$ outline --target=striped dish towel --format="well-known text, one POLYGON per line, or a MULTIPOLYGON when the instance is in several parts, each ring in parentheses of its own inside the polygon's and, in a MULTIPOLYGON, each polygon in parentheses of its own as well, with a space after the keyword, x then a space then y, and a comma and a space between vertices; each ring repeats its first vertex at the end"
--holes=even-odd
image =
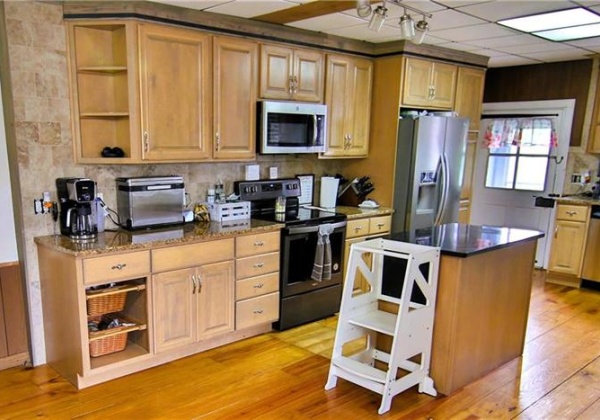
POLYGON ((319 282, 325 280, 330 280, 332 272, 331 271, 331 245, 329 235, 333 232, 333 228, 331 224, 324 224, 319 226, 318 238, 316 248, 315 255, 311 277, 311 279, 319 282))

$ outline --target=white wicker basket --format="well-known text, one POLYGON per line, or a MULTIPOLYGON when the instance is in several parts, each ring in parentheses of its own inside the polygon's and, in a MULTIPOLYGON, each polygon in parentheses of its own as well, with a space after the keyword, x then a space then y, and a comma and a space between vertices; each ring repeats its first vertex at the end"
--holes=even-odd
POLYGON ((240 201, 238 202, 210 204, 210 216, 212 221, 221 222, 236 220, 250 219, 250 202, 246 201, 240 201))

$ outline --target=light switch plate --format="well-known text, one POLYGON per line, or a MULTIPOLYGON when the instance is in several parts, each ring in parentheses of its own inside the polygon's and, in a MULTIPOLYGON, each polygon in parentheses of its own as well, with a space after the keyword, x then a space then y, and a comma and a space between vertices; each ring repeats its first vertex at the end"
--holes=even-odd
POLYGON ((246 181, 259 180, 260 176, 260 166, 258 165, 246 165, 245 170, 245 179, 246 181))
POLYGON ((269 170, 269 175, 270 179, 277 179, 278 177, 278 168, 276 167, 270 167, 269 170))

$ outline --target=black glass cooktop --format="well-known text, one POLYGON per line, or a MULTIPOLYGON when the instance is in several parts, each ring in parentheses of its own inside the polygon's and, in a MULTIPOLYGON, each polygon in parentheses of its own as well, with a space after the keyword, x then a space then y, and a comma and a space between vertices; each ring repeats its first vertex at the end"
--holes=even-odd
POLYGON ((338 213, 315 209, 299 208, 291 210, 289 209, 284 213, 279 213, 269 212, 256 214, 252 214, 253 218, 261 220, 283 223, 287 225, 312 224, 333 223, 346 220, 346 216, 338 213))

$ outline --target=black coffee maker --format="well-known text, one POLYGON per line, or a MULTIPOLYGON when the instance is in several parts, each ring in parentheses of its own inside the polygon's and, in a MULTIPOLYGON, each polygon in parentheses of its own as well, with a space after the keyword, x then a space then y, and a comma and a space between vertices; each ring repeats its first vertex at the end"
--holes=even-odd
POLYGON ((94 181, 86 178, 57 178, 56 182, 58 197, 60 205, 60 214, 59 216, 61 233, 69 237, 74 240, 85 241, 97 239, 97 226, 92 214, 92 208, 96 194, 96 186, 94 181))

